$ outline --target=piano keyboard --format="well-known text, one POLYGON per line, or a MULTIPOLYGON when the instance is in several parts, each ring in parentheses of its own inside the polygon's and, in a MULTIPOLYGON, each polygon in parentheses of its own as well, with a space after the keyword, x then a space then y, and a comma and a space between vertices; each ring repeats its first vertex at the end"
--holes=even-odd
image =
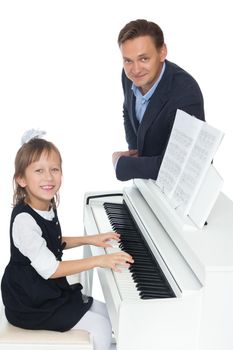
POLYGON ((125 204, 115 203, 109 203, 105 202, 103 205, 113 230, 119 233, 121 237, 117 247, 109 248, 106 249, 107 253, 110 253, 122 250, 132 255, 134 262, 128 269, 121 267, 122 273, 114 273, 116 280, 117 278, 118 287, 122 297, 131 298, 149 299, 160 298, 168 298, 175 297, 175 295, 162 271, 143 236, 138 228, 125 204), (132 285, 132 279, 134 282, 134 288, 128 286, 132 285))

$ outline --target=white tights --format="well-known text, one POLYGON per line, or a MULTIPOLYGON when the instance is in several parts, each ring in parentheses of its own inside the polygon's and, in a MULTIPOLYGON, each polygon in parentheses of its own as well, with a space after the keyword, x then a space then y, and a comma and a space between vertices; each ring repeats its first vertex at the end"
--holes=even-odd
POLYGON ((94 350, 111 350, 112 333, 112 329, 111 324, 105 303, 103 303, 94 299, 91 307, 85 314, 81 319, 72 329, 83 329, 88 331, 92 335, 93 339, 94 346, 94 350))

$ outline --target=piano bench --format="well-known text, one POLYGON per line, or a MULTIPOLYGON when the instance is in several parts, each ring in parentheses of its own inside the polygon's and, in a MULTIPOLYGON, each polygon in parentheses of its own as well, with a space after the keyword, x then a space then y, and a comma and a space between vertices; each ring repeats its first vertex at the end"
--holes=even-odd
POLYGON ((88 332, 84 330, 70 330, 66 332, 60 332, 40 330, 28 330, 19 328, 9 324, 5 316, 4 312, 0 312, 0 349, 5 350, 15 350, 13 349, 22 350, 67 350, 71 349, 82 350, 93 350, 93 344, 90 336, 88 332))

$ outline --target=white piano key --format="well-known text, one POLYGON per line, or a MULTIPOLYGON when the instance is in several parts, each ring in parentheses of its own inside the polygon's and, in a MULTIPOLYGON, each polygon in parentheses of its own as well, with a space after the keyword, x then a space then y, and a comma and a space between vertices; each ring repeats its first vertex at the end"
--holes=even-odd
POLYGON ((119 246, 113 246, 115 247, 111 246, 113 247, 106 247, 105 250, 107 253, 108 254, 116 253, 121 252, 121 250, 119 246))
POLYGON ((122 297, 122 299, 139 299, 139 293, 132 278, 131 273, 129 269, 123 266, 119 266, 119 267, 121 270, 121 272, 117 272, 113 271, 114 276, 118 286, 118 288, 122 297))
POLYGON ((92 208, 92 211, 100 233, 104 233, 106 232, 113 231, 113 230, 106 214, 102 205, 96 205, 96 206, 92 208))
MULTIPOLYGON (((136 300, 140 299, 138 290, 136 289, 135 284, 132 278, 130 270, 126 267, 122 265, 119 265, 120 272, 113 271, 113 274, 118 287, 119 292, 123 300, 124 299, 136 299, 136 300)), ((109 247, 105 249, 108 255, 109 254, 118 252, 121 252, 121 249, 118 247, 109 247)))
POLYGON ((119 246, 119 242, 116 240, 110 240, 106 243, 110 244, 111 247, 109 247, 106 249, 117 248, 120 250, 119 246))

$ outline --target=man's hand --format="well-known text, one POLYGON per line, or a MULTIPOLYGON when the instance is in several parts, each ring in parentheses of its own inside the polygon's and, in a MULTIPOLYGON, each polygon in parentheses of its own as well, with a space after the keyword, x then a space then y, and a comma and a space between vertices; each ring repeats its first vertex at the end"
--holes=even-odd
POLYGON ((132 150, 122 151, 114 152, 112 156, 112 162, 115 169, 116 167, 117 161, 118 161, 120 157, 124 156, 131 157, 138 157, 138 150, 136 149, 130 149, 132 150))

